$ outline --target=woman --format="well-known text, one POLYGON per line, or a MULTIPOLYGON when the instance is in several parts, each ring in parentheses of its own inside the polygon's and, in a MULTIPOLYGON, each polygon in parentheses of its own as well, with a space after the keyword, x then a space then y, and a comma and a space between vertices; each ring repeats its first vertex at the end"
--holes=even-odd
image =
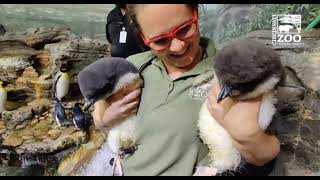
POLYGON ((101 102, 97 102, 93 113, 94 121, 97 127, 102 129, 109 126, 114 121, 131 115, 137 112, 138 117, 136 134, 137 142, 137 150, 123 160, 124 171, 125 175, 193 175, 199 166, 205 166, 209 163, 207 157, 208 149, 201 141, 198 136, 197 120, 200 107, 210 90, 209 102, 208 106, 211 113, 215 118, 228 132, 232 136, 234 144, 248 164, 244 167, 246 171, 241 171, 237 174, 248 175, 254 174, 265 175, 272 169, 262 165, 270 164, 279 152, 279 140, 274 136, 265 134, 258 126, 258 114, 261 98, 248 101, 237 102, 229 98, 218 104, 215 98, 221 90, 217 84, 210 86, 213 73, 212 61, 215 54, 215 49, 212 41, 200 37, 198 25, 198 5, 168 4, 148 4, 146 5, 129 5, 129 14, 135 24, 138 28, 146 45, 150 47, 151 51, 131 56, 127 58, 138 67, 144 79, 144 86, 142 90, 138 89, 128 94, 122 99, 106 99, 112 105, 106 109, 101 108, 101 102))
POLYGON ((108 41, 110 44, 109 49, 111 52, 111 56, 114 57, 121 57, 125 58, 131 55, 142 52, 146 50, 146 46, 140 41, 139 40, 138 35, 135 30, 134 26, 130 21, 127 15, 127 11, 126 4, 116 4, 116 7, 111 11, 110 12, 107 17, 107 23, 105 27, 106 29, 106 37, 108 41))

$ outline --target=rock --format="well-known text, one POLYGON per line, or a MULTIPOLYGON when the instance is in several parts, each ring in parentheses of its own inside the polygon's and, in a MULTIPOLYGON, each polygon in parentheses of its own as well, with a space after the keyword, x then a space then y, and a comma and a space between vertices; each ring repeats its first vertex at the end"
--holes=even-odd
POLYGON ((47 131, 37 130, 35 130, 33 134, 35 138, 35 139, 39 140, 43 140, 43 139, 47 138, 47 131))
POLYGON ((24 123, 23 121, 23 123, 16 126, 15 129, 15 130, 19 130, 25 128, 28 124, 29 123, 25 121, 24 123))
MULTIPOLYGON (((37 119, 33 119, 30 124, 31 127, 33 127, 40 121, 37 119)), ((35 118, 37 118, 36 116, 35 118)))
POLYGON ((215 42, 220 42, 224 40, 225 33, 228 29, 226 28, 230 28, 230 25, 240 24, 248 21, 253 18, 252 17, 256 16, 260 9, 259 7, 250 5, 240 4, 226 4, 222 5, 216 5, 218 6, 216 10, 217 12, 216 18, 208 18, 208 22, 205 23, 210 23, 214 24, 207 28, 211 28, 203 31, 206 31, 215 32, 208 37, 213 38, 215 42))
POLYGON ((61 134, 61 130, 53 129, 54 130, 50 130, 48 133, 49 137, 52 139, 57 139, 61 134))
POLYGON ((24 106, 26 107, 22 107, 17 110, 14 110, 12 114, 12 118, 7 121, 9 121, 7 125, 9 130, 10 129, 11 129, 18 125, 20 125, 27 120, 28 120, 32 119, 33 115, 32 112, 32 108, 28 106, 24 106))
POLYGON ((6 111, 6 110, 2 112, 1 115, 1 116, 4 121, 8 121, 12 119, 12 116, 14 112, 12 111, 6 111))
POLYGON ((0 39, 0 41, 8 39, 17 41, 22 42, 31 47, 34 49, 41 49, 47 44, 62 42, 72 39, 73 36, 74 38, 74 34, 68 29, 61 27, 51 27, 53 28, 48 27, 45 27, 41 28, 33 28, 27 29, 27 31, 19 34, 17 33, 8 33, 0 39))
POLYGON ((25 128, 23 129, 22 129, 18 131, 14 132, 20 137, 27 136, 33 136, 33 129, 29 130, 31 129, 25 128))
POLYGON ((308 52, 300 53, 295 53, 291 51, 287 50, 283 51, 280 51, 279 54, 281 55, 281 59, 284 65, 288 66, 294 69, 297 74, 297 75, 302 81, 307 86, 316 91, 320 92, 320 70, 319 72, 320 66, 320 53, 306 53, 308 52))
POLYGON ((52 61, 53 65, 53 74, 57 74, 58 68, 61 64, 66 63, 72 68, 69 72, 70 78, 70 89, 68 95, 65 97, 66 101, 81 99, 82 97, 77 82, 77 74, 85 67, 100 58, 104 57, 109 56, 106 50, 107 47, 105 42, 100 41, 87 38, 78 38, 78 37, 70 41, 64 43, 48 44, 44 48, 49 52, 50 56, 50 60, 52 61))
POLYGON ((25 68, 32 65, 33 64, 32 57, 32 56, 36 54, 36 51, 24 45, 18 43, 8 42, 4 42, 0 40, 0 77, 1 75, 3 81, 8 81, 6 82, 14 83, 24 69, 25 68), (5 50, 10 49, 10 52, 9 52, 5 50), (15 47, 16 49, 13 48, 15 47))
POLYGON ((14 135, 7 137, 2 144, 3 146, 7 146, 16 147, 22 144, 23 140, 23 139, 14 135))
POLYGON ((49 121, 45 120, 39 120, 39 122, 35 125, 33 129, 35 130, 48 131, 50 130, 48 129, 50 129, 52 125, 49 121))
POLYGON ((4 121, 0 121, 0 134, 1 136, 4 132, 5 134, 6 128, 6 126, 4 121))
POLYGON ((64 176, 77 175, 77 171, 93 157, 95 153, 101 146, 104 142, 106 137, 106 134, 100 131, 96 131, 94 128, 90 128, 90 138, 88 142, 84 144, 81 144, 81 145, 74 153, 70 155, 61 162, 57 171, 60 176, 64 176))
MULTIPOLYGON (((29 154, 50 154, 62 151, 77 145, 79 145, 85 142, 87 136, 85 132, 79 131, 76 130, 75 127, 70 127, 65 129, 65 130, 61 129, 61 134, 57 139, 53 139, 47 138, 43 140, 39 140, 31 143, 24 143, 15 149, 18 154, 28 153, 29 154)), ((48 136, 48 131, 44 134, 45 131, 39 131, 39 134, 36 135, 40 136, 38 135, 48 136)))
POLYGON ((0 129, 2 129, 6 128, 5 122, 4 121, 0 121, 0 129))
POLYGON ((35 92, 33 89, 26 86, 21 87, 17 87, 16 85, 11 86, 7 87, 8 94, 7 92, 8 97, 6 109, 9 111, 17 110, 18 109, 22 107, 27 105, 27 104, 35 99, 35 92))
POLYGON ((29 89, 29 91, 32 91, 32 101, 35 100, 39 101, 40 105, 43 100, 43 98, 49 98, 50 96, 51 86, 51 82, 48 80, 41 80, 41 77, 40 79, 39 75, 33 67, 27 67, 23 72, 22 76, 19 77, 16 81, 16 85, 19 87, 24 87, 29 89))
POLYGON ((34 139, 34 136, 28 135, 30 136, 27 135, 25 136, 20 137, 24 140, 29 140, 34 139))

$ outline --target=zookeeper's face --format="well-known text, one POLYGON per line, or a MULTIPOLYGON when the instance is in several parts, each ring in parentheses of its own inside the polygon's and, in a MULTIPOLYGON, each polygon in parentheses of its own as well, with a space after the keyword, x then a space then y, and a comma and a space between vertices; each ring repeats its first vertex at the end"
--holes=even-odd
POLYGON ((141 32, 145 42, 150 44, 149 45, 154 54, 161 58, 168 65, 180 68, 188 68, 188 66, 192 66, 198 62, 200 48, 199 44, 200 38, 200 34, 198 28, 198 20, 197 11, 183 4, 150 4, 139 7, 136 13, 137 20, 141 28, 141 32))

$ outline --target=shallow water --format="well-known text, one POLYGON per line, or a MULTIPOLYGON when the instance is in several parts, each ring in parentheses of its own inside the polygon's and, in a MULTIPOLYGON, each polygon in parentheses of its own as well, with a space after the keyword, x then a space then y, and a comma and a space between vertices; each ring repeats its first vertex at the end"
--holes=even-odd
POLYGON ((30 165, 24 168, 19 167, 15 167, 11 166, 12 167, 8 167, 1 165, 0 168, 0 176, 43 176, 45 172, 43 167, 42 166, 37 164, 32 164, 34 165, 30 165))

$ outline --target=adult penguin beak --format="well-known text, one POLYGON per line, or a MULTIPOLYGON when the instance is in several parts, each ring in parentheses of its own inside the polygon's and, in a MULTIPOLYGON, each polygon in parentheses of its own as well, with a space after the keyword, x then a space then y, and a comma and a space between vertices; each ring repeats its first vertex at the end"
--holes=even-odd
POLYGON ((221 90, 217 98, 217 103, 219 103, 224 99, 230 96, 232 91, 232 87, 225 85, 223 86, 222 86, 221 90))
POLYGON ((90 108, 93 104, 94 103, 94 99, 89 99, 91 100, 87 100, 85 103, 83 108, 84 110, 85 111, 90 108))

